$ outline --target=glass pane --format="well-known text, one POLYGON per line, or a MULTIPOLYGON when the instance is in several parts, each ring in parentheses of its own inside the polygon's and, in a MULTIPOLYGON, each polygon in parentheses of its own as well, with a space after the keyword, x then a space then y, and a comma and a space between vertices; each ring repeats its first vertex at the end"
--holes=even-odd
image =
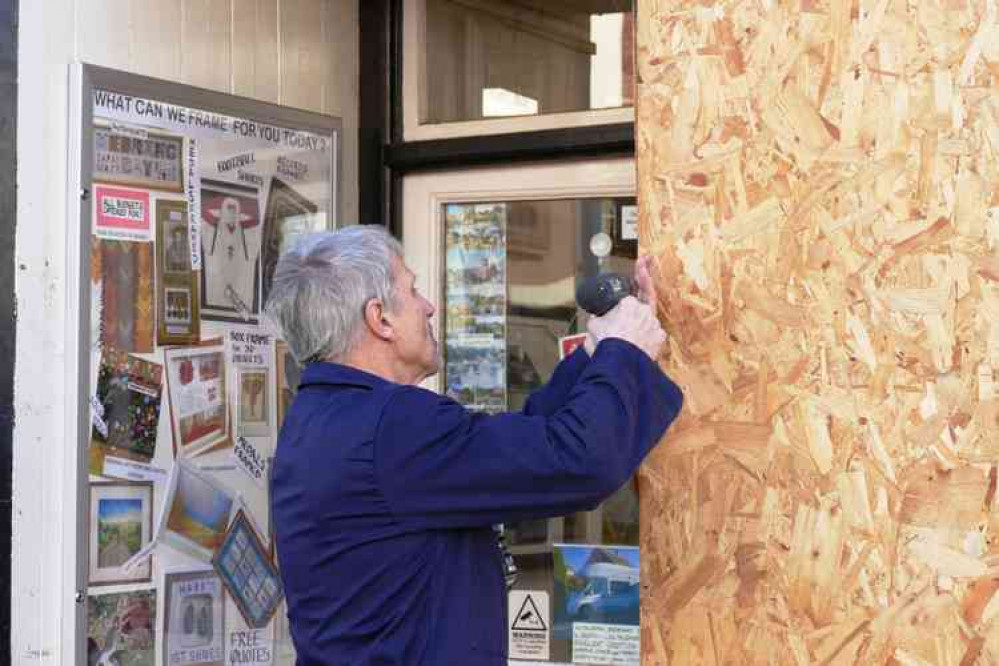
POLYGON ((421 109, 421 122, 429 124, 489 118, 614 108, 632 105, 634 81, 633 50, 634 39, 633 4, 630 0, 426 0, 425 109, 421 109))
MULTIPOLYGON (((575 305, 576 280, 602 272, 632 273, 637 252, 634 199, 592 199, 499 202, 482 204, 450 204, 445 207, 446 245, 444 310, 445 392, 470 408, 491 412, 522 409, 530 393, 549 379, 560 359, 560 338, 585 331, 587 314, 575 305)), ((548 520, 532 520, 504 526, 520 573, 515 590, 547 593, 551 611, 551 661, 568 662, 600 642, 601 628, 593 629, 596 637, 573 639, 576 624, 617 625, 613 631, 637 642, 638 612, 638 499, 631 481, 595 510, 548 520)), ((522 596, 511 595, 511 603, 521 603, 522 596)))
POLYGON ((296 364, 260 317, 278 256, 298 234, 331 226, 335 208, 332 192, 335 137, 101 90, 94 92, 92 224, 90 244, 91 334, 88 536, 87 664, 151 664, 295 663, 272 543, 267 474, 280 422, 296 384, 296 364))

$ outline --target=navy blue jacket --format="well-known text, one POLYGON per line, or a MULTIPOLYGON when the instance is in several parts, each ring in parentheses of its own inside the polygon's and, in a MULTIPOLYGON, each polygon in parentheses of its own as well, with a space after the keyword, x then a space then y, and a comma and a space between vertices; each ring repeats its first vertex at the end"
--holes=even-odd
POLYGON ((550 382, 530 398, 523 412, 489 416, 472 413, 452 400, 416 387, 396 384, 357 369, 330 363, 314 363, 304 369, 299 392, 282 426, 273 472, 272 501, 279 563, 287 597, 291 630, 300 666, 506 666, 506 598, 501 556, 491 524, 591 510, 628 480, 680 410, 683 395, 642 351, 621 339, 601 341, 592 359, 581 348, 558 366, 550 382))

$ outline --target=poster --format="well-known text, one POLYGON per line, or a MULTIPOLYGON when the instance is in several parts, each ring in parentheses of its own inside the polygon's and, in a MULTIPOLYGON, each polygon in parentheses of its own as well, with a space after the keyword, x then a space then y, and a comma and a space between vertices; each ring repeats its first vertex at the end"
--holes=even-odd
POLYGON ((445 393, 471 409, 496 414, 507 409, 506 288, 505 228, 506 204, 483 204, 479 205, 447 205, 446 210, 446 257, 445 362, 445 393))
POLYGON ((555 544, 554 551, 553 639, 569 643, 571 659, 575 662, 594 664, 626 664, 638 666, 640 651, 640 608, 639 551, 638 547, 555 544))
POLYGON ((168 666, 222 666, 225 662, 225 601, 221 579, 211 569, 199 570, 171 571, 164 574, 162 587, 164 596, 163 655, 163 665, 168 666))
POLYGON ((147 242, 152 239, 149 193, 145 191, 124 189, 98 185, 94 188, 96 203, 96 212, 93 230, 94 235, 103 239, 147 242))
POLYGON ((224 345, 217 344, 211 346, 168 349, 165 354, 174 446, 178 456, 190 456, 207 450, 219 444, 229 444, 228 401, 226 397, 226 366, 224 345))

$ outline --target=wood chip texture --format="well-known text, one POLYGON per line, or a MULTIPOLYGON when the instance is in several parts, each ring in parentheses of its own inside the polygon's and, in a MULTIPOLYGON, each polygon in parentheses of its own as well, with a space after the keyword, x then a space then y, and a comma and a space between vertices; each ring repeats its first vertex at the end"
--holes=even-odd
POLYGON ((641 471, 643 664, 848 664, 999 664, 999 515, 995 508, 999 443, 999 23, 996 1, 970 0, 651 0, 637 3, 637 148, 642 253, 654 255, 661 316, 672 336, 662 361, 686 395, 684 414, 641 471))

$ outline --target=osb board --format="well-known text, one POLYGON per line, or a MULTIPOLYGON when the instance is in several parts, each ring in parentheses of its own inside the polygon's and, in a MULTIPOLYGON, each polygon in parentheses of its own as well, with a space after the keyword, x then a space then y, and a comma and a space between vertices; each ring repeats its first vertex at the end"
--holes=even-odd
POLYGON ((642 471, 643 664, 982 664, 999 662, 999 519, 995 507, 999 421, 999 39, 996 3, 970 0, 730 0, 726 2, 651 0, 638 3, 638 101, 636 133, 643 251, 657 257, 660 314, 673 334, 665 364, 686 394, 685 413, 642 471))

